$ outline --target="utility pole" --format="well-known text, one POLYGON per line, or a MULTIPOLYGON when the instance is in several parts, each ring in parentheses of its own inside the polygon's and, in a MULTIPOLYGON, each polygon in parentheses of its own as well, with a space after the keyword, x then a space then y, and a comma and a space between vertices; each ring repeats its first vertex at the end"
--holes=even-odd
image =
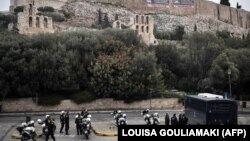
POLYGON ((231 73, 232 73, 230 69, 228 70, 229 82, 229 90, 230 98, 232 98, 232 94, 231 85, 231 73))

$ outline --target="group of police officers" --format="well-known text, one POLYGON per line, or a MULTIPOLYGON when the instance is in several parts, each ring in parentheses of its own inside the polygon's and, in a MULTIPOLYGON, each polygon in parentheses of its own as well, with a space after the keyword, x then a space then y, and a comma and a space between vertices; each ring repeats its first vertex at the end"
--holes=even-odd
POLYGON ((166 113, 165 118, 165 125, 171 125, 169 124, 174 125, 188 125, 188 118, 184 115, 186 114, 179 114, 179 119, 177 119, 176 114, 173 114, 172 118, 171 116, 171 120, 168 113, 166 113))
MULTIPOLYGON (((55 141, 54 133, 55 131, 56 126, 55 125, 54 121, 51 117, 50 115, 46 115, 45 121, 44 121, 48 131, 47 132, 45 140, 48 141, 49 137, 50 137, 55 141)), ((60 115, 60 121, 61 125, 60 129, 60 133, 63 133, 64 126, 65 128, 65 134, 68 135, 69 135, 69 122, 70 124, 69 112, 62 111, 60 115)), ((88 110, 83 110, 80 114, 79 112, 75 118, 75 121, 77 133, 77 135, 81 135, 80 124, 83 118, 87 118, 87 117, 89 114, 88 110)))
MULTIPOLYGON (((165 125, 187 125, 188 123, 188 118, 184 115, 186 114, 179 114, 179 119, 177 119, 176 114, 172 114, 174 115, 170 118, 168 113, 166 113, 165 118, 165 125)), ((46 115, 45 121, 45 126, 46 126, 48 130, 46 136, 46 141, 48 141, 49 137, 50 137, 55 141, 54 133, 55 131, 56 125, 55 127, 54 120, 50 117, 52 116, 46 115)), ((60 133, 63 133, 64 126, 65 128, 65 134, 68 135, 69 135, 69 112, 66 112, 62 111, 60 115, 60 122, 61 124, 60 133)), ((88 110, 83 110, 82 112, 77 114, 75 118, 75 122, 76 126, 77 134, 78 135, 82 134, 80 128, 80 124, 84 118, 87 118, 89 114, 88 110)))

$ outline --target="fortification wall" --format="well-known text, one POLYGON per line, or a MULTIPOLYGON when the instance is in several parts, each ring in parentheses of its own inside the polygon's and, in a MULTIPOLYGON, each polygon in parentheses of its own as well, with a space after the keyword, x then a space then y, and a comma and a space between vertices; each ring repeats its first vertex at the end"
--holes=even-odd
POLYGON ((10 12, 14 12, 14 8, 18 6, 24 6, 28 4, 32 4, 36 7, 38 8, 39 7, 49 6, 55 8, 55 9, 59 9, 69 0, 11 0, 10 3, 10 12))
POLYGON ((239 20, 238 19, 238 10, 234 8, 232 8, 231 11, 232 18, 231 21, 233 25, 238 25, 239 20))
POLYGON ((196 3, 197 10, 196 14, 203 15, 213 18, 218 19, 218 5, 212 2, 202 0, 198 0, 196 3))
POLYGON ((52 7, 56 9, 60 9, 63 5, 64 6, 67 0, 35 0, 35 6, 37 7, 41 7, 48 6, 52 7))
POLYGON ((229 6, 219 5, 218 4, 219 10, 219 14, 220 12, 218 19, 225 22, 230 23, 231 23, 232 20, 230 19, 232 19, 231 16, 232 18, 231 13, 231 8, 229 6))
MULTIPOLYGON (((225 22, 231 23, 234 25, 239 26, 245 28, 249 28, 250 26, 250 12, 240 9, 231 8, 229 7, 217 4, 210 1, 204 0, 194 0, 194 4, 179 4, 181 5, 175 4, 173 0, 169 0, 169 4, 150 4, 150 1, 146 0, 34 0, 34 4, 37 7, 46 6, 50 6, 56 8, 54 9, 58 9, 62 6, 67 2, 95 2, 102 3, 111 4, 128 8, 129 9, 138 12, 139 14, 154 13, 160 13, 162 12, 180 16, 195 15, 197 14, 200 15, 208 16, 215 19, 221 20, 225 22)), ((10 9, 11 11, 16 6, 25 5, 23 4, 31 3, 33 0, 11 0, 11 4, 10 9)))

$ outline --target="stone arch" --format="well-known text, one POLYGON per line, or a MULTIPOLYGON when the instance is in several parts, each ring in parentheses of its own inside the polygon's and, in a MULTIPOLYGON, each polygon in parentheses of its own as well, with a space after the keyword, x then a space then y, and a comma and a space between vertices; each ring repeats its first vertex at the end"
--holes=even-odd
POLYGON ((137 24, 136 26, 136 30, 139 30, 139 26, 137 24))
POLYGON ((136 24, 140 23, 139 22, 139 17, 140 16, 136 15, 136 24))
POLYGON ((147 26, 146 28, 146 32, 149 33, 149 27, 147 26))
POLYGON ((44 18, 44 27, 47 28, 48 28, 48 19, 46 18, 44 18))
POLYGON ((146 16, 146 24, 149 24, 149 16, 146 16))
POLYGON ((144 16, 141 16, 141 21, 143 25, 144 23, 144 16))
POLYGON ((31 17, 29 17, 29 27, 32 27, 33 23, 33 20, 32 22, 33 18, 31 17))
POLYGON ((40 28, 40 18, 38 17, 36 17, 36 27, 39 28, 40 28))
POLYGON ((144 26, 141 26, 141 31, 144 32, 144 26))

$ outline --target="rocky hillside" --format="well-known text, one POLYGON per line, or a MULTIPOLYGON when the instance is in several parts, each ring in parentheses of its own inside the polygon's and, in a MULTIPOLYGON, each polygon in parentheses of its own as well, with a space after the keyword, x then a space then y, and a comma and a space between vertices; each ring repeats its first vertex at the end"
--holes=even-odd
MULTIPOLYGON (((108 4, 99 3, 81 2, 73 2, 64 6, 63 9, 69 13, 73 16, 66 22, 58 24, 59 29, 72 29, 72 27, 91 27, 91 25, 97 22, 98 16, 98 10, 101 9, 102 13, 107 14, 111 23, 115 20, 115 15, 118 15, 119 19, 126 23, 128 23, 131 17, 136 14, 141 14, 134 11, 131 11, 123 7, 119 7, 114 5, 108 4)), ((156 27, 160 31, 169 31, 173 30, 177 26, 182 24, 185 28, 185 32, 192 32, 196 24, 198 31, 208 31, 227 30, 235 35, 240 37, 244 34, 246 34, 250 31, 243 28, 237 27, 230 24, 204 16, 199 15, 187 17, 185 16, 178 16, 170 15, 167 13, 163 13, 159 14, 155 14, 153 15, 156 27)))

